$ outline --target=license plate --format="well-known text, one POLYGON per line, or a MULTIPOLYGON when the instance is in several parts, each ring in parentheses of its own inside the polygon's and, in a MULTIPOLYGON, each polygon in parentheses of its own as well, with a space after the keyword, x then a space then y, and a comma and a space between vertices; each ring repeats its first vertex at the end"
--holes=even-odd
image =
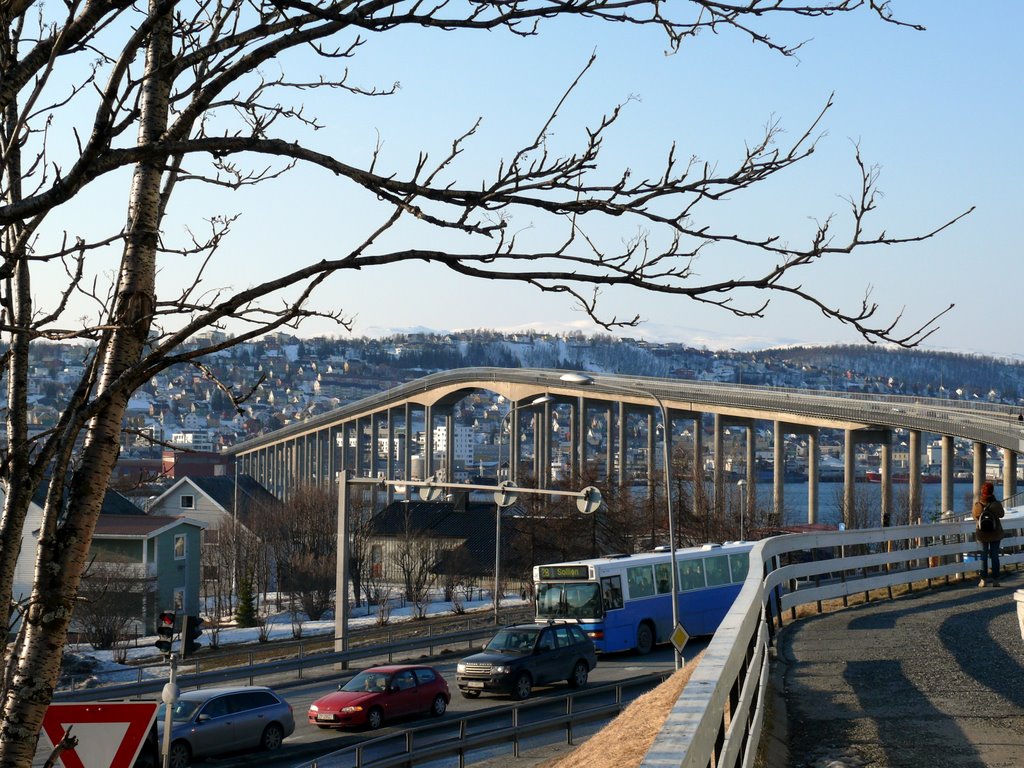
POLYGON ((485 684, 481 681, 467 681, 467 687, 472 688, 483 688, 485 684))
POLYGON ((317 714, 316 719, 318 721, 334 721, 334 715, 330 714, 317 714))

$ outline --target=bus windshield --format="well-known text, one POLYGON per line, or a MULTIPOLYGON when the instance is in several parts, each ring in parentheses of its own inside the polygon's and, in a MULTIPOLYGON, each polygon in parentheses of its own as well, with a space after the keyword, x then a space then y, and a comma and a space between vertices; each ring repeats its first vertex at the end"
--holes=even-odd
POLYGON ((541 619, 555 618, 584 619, 598 618, 602 615, 599 588, 597 583, 591 582, 578 583, 558 582, 542 582, 537 584, 537 617, 541 619))

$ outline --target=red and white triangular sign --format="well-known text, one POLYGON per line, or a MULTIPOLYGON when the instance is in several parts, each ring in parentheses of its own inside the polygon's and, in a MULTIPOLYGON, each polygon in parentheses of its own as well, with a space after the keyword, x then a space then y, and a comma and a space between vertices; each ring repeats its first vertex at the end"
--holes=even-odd
POLYGON ((60 758, 65 768, 131 768, 153 723, 158 705, 154 702, 108 702, 104 703, 52 703, 44 716, 43 731, 53 746, 60 742, 69 726, 74 726, 71 733, 79 739, 75 749, 62 751, 60 758))

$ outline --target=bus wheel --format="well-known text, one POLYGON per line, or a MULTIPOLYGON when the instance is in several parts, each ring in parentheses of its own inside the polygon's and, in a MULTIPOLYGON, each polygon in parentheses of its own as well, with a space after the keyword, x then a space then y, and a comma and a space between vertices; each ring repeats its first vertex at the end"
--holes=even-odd
POLYGON ((651 652, 653 648, 654 642, 653 634, 650 625, 646 623, 642 623, 638 628, 636 644, 636 652, 640 655, 645 655, 651 652))

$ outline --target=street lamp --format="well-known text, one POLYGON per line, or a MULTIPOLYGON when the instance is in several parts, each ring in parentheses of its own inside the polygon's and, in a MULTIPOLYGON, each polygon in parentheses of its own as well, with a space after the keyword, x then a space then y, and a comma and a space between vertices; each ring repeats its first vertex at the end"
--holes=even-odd
MULTIPOLYGON (((658 405, 663 423, 663 471, 669 532, 670 561, 671 565, 670 586, 673 632, 680 627, 678 611, 678 579, 676 553, 674 511, 672 501, 672 486, 670 444, 671 424, 668 411, 662 400, 654 393, 636 388, 628 390, 611 387, 619 393, 640 394, 650 398, 658 405)), ((594 379, 584 374, 576 373, 567 373, 559 377, 564 383, 579 385, 594 384, 594 379)), ((679 648, 674 647, 674 663, 676 671, 682 667, 682 660, 679 648)))

